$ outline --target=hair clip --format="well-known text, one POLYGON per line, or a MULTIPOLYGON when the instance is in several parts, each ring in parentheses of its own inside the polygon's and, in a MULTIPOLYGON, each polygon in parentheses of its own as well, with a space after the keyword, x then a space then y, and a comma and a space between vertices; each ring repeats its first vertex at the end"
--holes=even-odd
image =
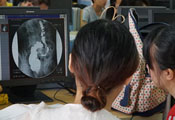
POLYGON ((115 9, 114 10, 113 16, 111 20, 113 21, 117 19, 118 17, 122 17, 122 19, 121 23, 124 23, 125 21, 125 17, 123 15, 119 15, 115 16, 117 12, 117 8, 114 7, 114 6, 110 6, 106 8, 105 8, 101 14, 100 17, 101 19, 102 17, 107 10, 111 8, 115 9))

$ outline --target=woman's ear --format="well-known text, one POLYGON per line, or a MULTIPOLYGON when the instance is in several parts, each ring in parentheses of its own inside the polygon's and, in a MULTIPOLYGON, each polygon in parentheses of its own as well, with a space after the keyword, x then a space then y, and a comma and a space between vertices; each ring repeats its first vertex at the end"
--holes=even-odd
POLYGON ((70 52, 69 57, 69 66, 68 67, 71 73, 75 73, 74 72, 72 65, 72 54, 70 52))
POLYGON ((175 76, 175 74, 174 70, 173 70, 169 68, 165 70, 163 70, 163 75, 164 79, 169 80, 173 80, 175 76))

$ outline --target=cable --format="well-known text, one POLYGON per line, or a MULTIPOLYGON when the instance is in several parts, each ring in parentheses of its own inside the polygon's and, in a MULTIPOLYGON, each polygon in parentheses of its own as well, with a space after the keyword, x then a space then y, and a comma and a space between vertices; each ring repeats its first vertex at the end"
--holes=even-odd
POLYGON ((56 83, 61 86, 61 88, 62 86, 64 90, 65 89, 70 93, 73 95, 77 94, 76 93, 76 92, 65 86, 59 82, 56 83))
POLYGON ((68 103, 60 99, 56 98, 56 94, 61 90, 57 90, 55 93, 53 98, 56 100, 65 104, 66 104, 68 103))
POLYGON ((134 116, 133 114, 132 117, 131 116, 130 120, 133 120, 134 116))
MULTIPOLYGON (((61 82, 58 82, 56 83, 64 89, 67 90, 70 94, 75 95, 76 93, 74 91, 60 83, 61 82)), ((60 89, 56 91, 53 98, 56 100, 65 104, 66 104, 68 103, 60 99, 56 98, 56 94, 60 91, 60 89)))

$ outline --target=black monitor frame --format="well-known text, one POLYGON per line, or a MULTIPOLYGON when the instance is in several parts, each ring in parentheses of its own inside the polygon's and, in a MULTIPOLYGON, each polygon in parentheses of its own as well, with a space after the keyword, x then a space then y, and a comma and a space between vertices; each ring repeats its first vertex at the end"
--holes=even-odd
POLYGON ((149 14, 150 17, 149 20, 150 23, 161 23, 174 24, 175 22, 175 20, 174 18, 173 20, 172 17, 174 16, 175 19, 175 13, 175 10, 161 10, 159 11, 150 11, 149 14), (157 20, 156 15, 157 13, 157 17, 159 17, 157 20), (163 17, 160 17, 160 15, 163 15, 163 17))
POLYGON ((36 85, 43 83, 56 83, 60 82, 66 84, 74 86, 74 81, 68 69, 68 58, 70 46, 69 45, 69 32, 68 11, 66 10, 61 9, 57 9, 51 10, 52 9, 46 10, 42 10, 30 8, 25 9, 21 8, 16 9, 10 8, 3 9, 0 9, 0 15, 35 15, 56 14, 62 14, 66 16, 65 19, 67 19, 64 27, 65 27, 66 30, 64 34, 65 43, 64 41, 65 49, 65 64, 66 66, 65 71, 65 75, 63 76, 50 76, 42 78, 28 78, 4 80, 0 80, 0 85, 1 85, 5 88, 4 91, 5 93, 6 91, 9 95, 9 100, 13 103, 34 103, 44 101, 53 101, 44 95, 40 92, 35 90, 36 89, 36 85))
MULTIPOLYGON (((50 77, 50 76, 43 78, 25 78, 21 79, 5 80, 0 80, 0 84, 5 87, 12 87, 21 86, 34 85, 42 83, 59 82, 71 82, 70 79, 71 78, 70 73, 68 69, 68 62, 69 46, 69 38, 68 19, 67 22, 66 26, 67 32, 65 33, 66 43, 64 43, 66 48, 65 49, 65 56, 66 62, 65 60, 66 67, 65 76, 54 76, 50 77)), ((56 10, 57 9, 51 10, 46 10, 30 9, 25 9, 19 8, 21 9, 4 9, 0 10, 0 15, 12 15, 10 14, 19 15, 26 14, 30 15, 39 14, 63 14, 67 15, 68 13, 68 11, 66 10, 60 10, 62 9, 56 10)))
POLYGON ((164 6, 172 10, 175 9, 175 1, 173 0, 151 0, 151 4, 154 6, 164 6))

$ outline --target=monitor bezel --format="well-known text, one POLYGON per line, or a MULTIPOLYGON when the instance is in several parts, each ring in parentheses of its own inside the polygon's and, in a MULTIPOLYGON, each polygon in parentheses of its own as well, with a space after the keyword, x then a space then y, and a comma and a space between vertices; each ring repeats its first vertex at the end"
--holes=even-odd
POLYGON ((66 71, 65 76, 50 76, 42 78, 28 78, 16 79, 4 80, 0 80, 0 84, 4 87, 24 86, 31 85, 35 85, 43 83, 47 83, 64 82, 70 82, 71 77, 72 78, 68 69, 68 56, 70 52, 69 43, 69 30, 68 10, 64 9, 50 9, 46 10, 34 9, 33 8, 27 9, 20 8, 18 9, 0 9, 0 15, 12 15, 12 14, 16 15, 20 15, 25 14, 25 15, 46 14, 65 14, 67 16, 66 25, 67 32, 64 34, 66 34, 65 47, 65 59, 66 71))
MULTIPOLYGON (((122 9, 128 9, 128 12, 130 8, 132 8, 136 9, 136 12, 138 12, 140 8, 140 11, 142 9, 143 10, 144 9, 148 11, 147 15, 145 17, 145 14, 141 15, 138 14, 138 18, 141 19, 147 19, 147 24, 149 24, 150 23, 149 12, 151 10, 157 11, 159 8, 159 10, 164 9, 162 10, 168 9, 166 7, 162 6, 119 6, 117 10, 117 13, 120 15, 122 15, 127 18, 128 17, 128 13, 126 14, 124 13, 123 15, 122 9)), ((121 18, 120 16, 118 20, 121 22, 122 21, 121 18)), ((143 25, 140 25, 138 22, 139 27, 143 27, 143 25)), ((127 24, 129 23, 125 23, 125 24, 128 28, 127 24)), ((144 22, 142 21, 141 21, 142 23, 144 22)), ((126 22, 128 22, 127 20, 126 22)))
MULTIPOLYGON (((130 10, 128 9, 133 8, 137 10, 138 9, 146 9, 150 10, 155 9, 168 9, 166 7, 162 6, 119 6, 117 9, 117 13, 121 13, 121 11, 122 9, 126 9, 130 10)), ((123 14, 121 14, 121 15, 122 15, 123 14)))
POLYGON ((153 11, 152 10, 149 12, 150 20, 149 19, 150 23, 158 22, 156 21, 155 20, 155 14, 161 13, 159 14, 163 13, 167 14, 165 13, 170 14, 168 13, 173 14, 175 14, 175 11, 173 10, 168 10, 167 8, 167 10, 153 11))

